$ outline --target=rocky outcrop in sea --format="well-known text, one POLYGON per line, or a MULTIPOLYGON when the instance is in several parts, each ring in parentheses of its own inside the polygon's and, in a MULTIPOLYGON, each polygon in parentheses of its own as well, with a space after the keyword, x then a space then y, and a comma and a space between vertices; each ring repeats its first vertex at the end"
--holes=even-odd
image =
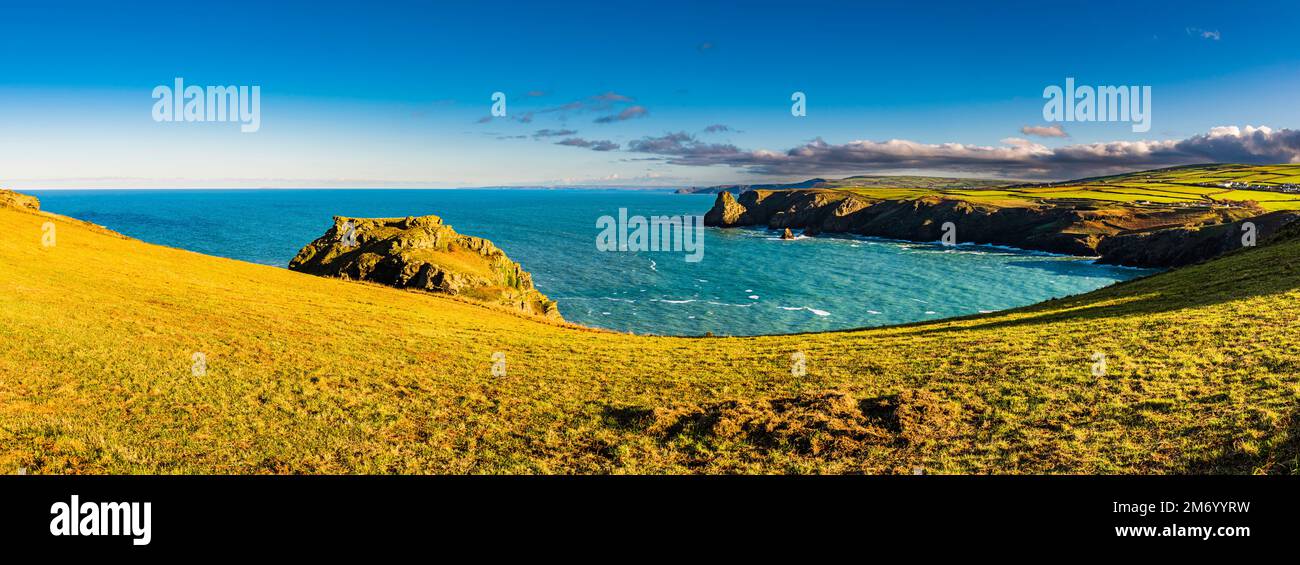
POLYGON ((333 226, 324 235, 302 249, 289 264, 289 269, 310 274, 379 283, 390 286, 464 297, 503 306, 529 314, 561 319, 557 305, 534 287, 531 275, 488 240, 457 233, 439 217, 430 215, 404 218, 359 218, 335 217, 333 226))

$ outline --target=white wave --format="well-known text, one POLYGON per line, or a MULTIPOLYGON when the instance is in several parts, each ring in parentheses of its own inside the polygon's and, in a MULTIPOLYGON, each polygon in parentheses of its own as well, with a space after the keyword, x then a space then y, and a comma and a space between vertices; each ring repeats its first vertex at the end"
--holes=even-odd
POLYGON ((637 300, 614 297, 558 297, 554 300, 574 301, 587 300, 601 300, 622 302, 631 303, 635 303, 637 300))
MULTIPOLYGON (((909 249, 945 246, 942 240, 926 241, 916 241, 896 239, 876 236, 866 236, 854 234, 825 234, 813 239, 843 239, 875 245, 884 244, 894 246, 901 249, 909 249)), ((1083 257, 1038 250, 1034 250, 999 244, 959 242, 954 247, 967 253, 977 254, 969 249, 974 248, 990 249, 1012 255, 1024 255, 1057 258, 1071 260, 1096 260, 1100 257, 1083 257)), ((1160 269, 1150 269, 1139 267, 1121 267, 1121 268, 1155 271, 1160 269)))
POLYGON ((791 311, 798 311, 805 310, 814 314, 818 316, 828 316, 831 314, 826 311, 805 306, 803 307, 780 307, 781 309, 791 311))
POLYGON ((927 249, 923 250, 912 251, 912 253, 921 254, 951 254, 974 255, 989 255, 990 253, 984 251, 957 249, 931 250, 927 249))

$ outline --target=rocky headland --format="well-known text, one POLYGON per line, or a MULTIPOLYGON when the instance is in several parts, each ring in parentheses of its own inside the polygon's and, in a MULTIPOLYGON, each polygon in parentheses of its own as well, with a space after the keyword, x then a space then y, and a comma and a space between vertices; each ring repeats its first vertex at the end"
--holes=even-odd
POLYGON ((1054 199, 1001 205, 937 196, 902 199, 873 199, 841 190, 805 189, 801 190, 750 190, 735 197, 728 191, 719 192, 712 208, 705 215, 705 225, 718 227, 763 226, 776 230, 802 229, 805 234, 844 233, 913 241, 939 241, 943 235, 944 223, 953 222, 957 243, 991 244, 1063 254, 1098 257, 1101 263, 1143 267, 1175 267, 1207 259, 1242 247, 1243 223, 1249 221, 1255 224, 1257 241, 1262 241, 1300 216, 1294 211, 1269 212, 1257 206, 1165 206, 1119 204, 1109 205, 1093 200, 1054 199))
POLYGON ((488 240, 459 234, 437 216, 401 218, 360 218, 334 217, 334 224, 325 234, 302 249, 289 264, 289 269, 310 274, 373 282, 390 286, 465 297, 531 314, 561 320, 557 305, 534 287, 531 275, 488 240))

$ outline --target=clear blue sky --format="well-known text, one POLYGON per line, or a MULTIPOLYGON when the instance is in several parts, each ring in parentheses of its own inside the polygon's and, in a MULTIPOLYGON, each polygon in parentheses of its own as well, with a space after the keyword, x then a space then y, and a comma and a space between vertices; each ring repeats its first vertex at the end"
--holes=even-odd
MULTIPOLYGON (((768 151, 779 155, 818 139, 829 154, 846 149, 829 174, 907 171, 1045 177, 1075 171, 972 162, 942 147, 948 143, 994 148, 1033 146, 1030 158, 1052 163, 1069 160, 1055 149, 1090 143, 1186 140, 1220 126, 1264 126, 1289 132, 1300 127, 1300 44, 1290 36, 1300 25, 1300 6, 1294 2, 886 2, 375 2, 162 2, 96 3, 8 0, 0 29, 0 185, 22 187, 89 186, 462 186, 546 184, 676 185, 797 178, 823 161, 763 166, 768 151), (1060 124, 1069 137, 1028 136, 1021 127, 1042 125, 1043 88, 1069 77, 1094 85, 1151 85, 1153 129, 1140 135, 1122 123, 1060 124), (179 76, 191 85, 259 85, 262 95, 260 131, 244 134, 234 124, 154 122, 151 91, 179 76), (942 154, 938 159, 896 165, 888 145, 852 146, 853 141, 905 140, 942 154), (507 93, 508 116, 485 121, 494 91, 507 93), (807 93, 807 117, 790 116, 793 91, 807 93)), ((1277 160, 1293 137, 1264 140, 1284 147, 1259 160, 1277 160)))

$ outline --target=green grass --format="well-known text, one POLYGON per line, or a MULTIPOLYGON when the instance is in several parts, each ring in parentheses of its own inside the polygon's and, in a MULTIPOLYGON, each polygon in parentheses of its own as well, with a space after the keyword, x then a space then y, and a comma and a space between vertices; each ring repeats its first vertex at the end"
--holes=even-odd
POLYGON ((1104 205, 1113 204, 1130 205, 1142 202, 1157 204, 1211 205, 1225 201, 1255 201, 1265 210, 1300 210, 1300 195, 1269 191, 1232 189, 1221 185, 1226 182, 1243 182, 1262 187, 1274 187, 1286 183, 1300 183, 1300 165, 1204 165, 1182 167, 1057 183, 999 185, 990 180, 972 184, 976 187, 961 186, 957 179, 942 179, 950 182, 925 185, 916 182, 913 177, 900 177, 894 185, 883 180, 891 177, 871 177, 871 183, 854 182, 853 177, 825 183, 827 187, 873 199, 905 199, 935 196, 1001 206, 1042 206, 1044 199, 1063 198, 1092 200, 1104 205))
POLYGON ((0 206, 0 471, 56 473, 909 473, 916 466, 935 473, 1296 473, 1300 390, 1300 240, 1293 239, 1083 295, 993 314, 869 330, 742 338, 645 337, 586 329, 429 294, 325 278, 150 245, 58 216, 0 206), (57 246, 41 246, 42 222, 57 225, 57 246), (791 354, 806 357, 807 375, 792 375, 791 354), (495 352, 506 354, 506 376, 492 374, 495 352), (1106 375, 1093 375, 1094 353, 1106 354, 1106 375), (192 374, 195 352, 206 354, 206 374, 192 374))
POLYGON ((833 180, 828 180, 819 186, 826 188, 867 188, 871 187, 890 188, 903 187, 917 189, 933 189, 989 188, 1010 184, 1010 181, 985 179, 899 175, 889 176, 862 175, 833 180))

